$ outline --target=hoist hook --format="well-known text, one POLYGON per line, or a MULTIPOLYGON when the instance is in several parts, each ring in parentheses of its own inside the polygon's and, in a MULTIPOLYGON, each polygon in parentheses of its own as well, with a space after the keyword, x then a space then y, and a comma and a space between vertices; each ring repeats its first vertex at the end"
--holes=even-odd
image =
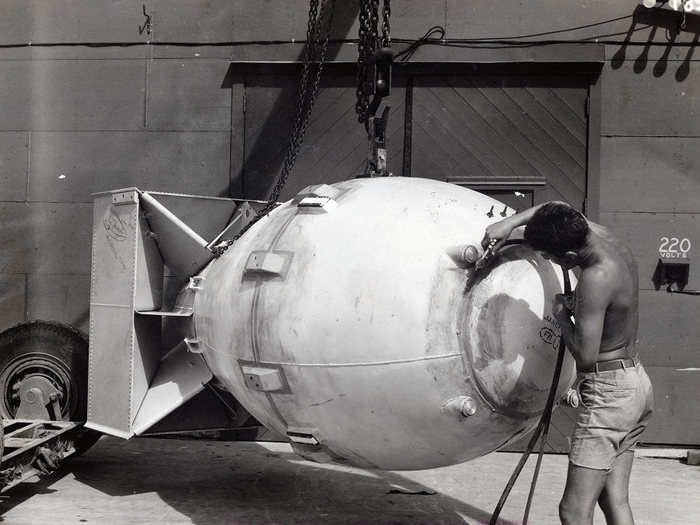
POLYGON ((377 50, 368 60, 369 71, 373 72, 373 98, 367 109, 365 126, 368 136, 368 160, 366 169, 363 176, 370 177, 391 175, 387 169, 386 131, 388 122, 390 106, 385 103, 379 115, 379 111, 383 99, 390 95, 391 85, 391 69, 394 54, 391 48, 384 47, 377 50))
POLYGON ((368 158, 365 172, 360 177, 390 176, 387 165, 387 155, 385 138, 389 115, 390 106, 384 106, 381 116, 370 116, 367 120, 366 124, 368 135, 368 158))
POLYGON ((391 87, 391 76, 394 52, 390 47, 384 47, 379 49, 369 58, 367 62, 374 78, 373 85, 373 98, 367 109, 367 119, 375 115, 382 101, 382 99, 390 95, 391 87))

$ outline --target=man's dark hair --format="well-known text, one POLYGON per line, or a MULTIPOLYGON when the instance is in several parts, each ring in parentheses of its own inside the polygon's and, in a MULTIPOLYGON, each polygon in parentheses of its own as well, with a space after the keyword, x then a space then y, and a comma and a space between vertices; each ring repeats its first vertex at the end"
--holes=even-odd
POLYGON ((525 240, 536 250, 540 250, 556 256, 561 256, 567 251, 577 251, 584 246, 589 229, 587 221, 582 214, 567 204, 556 202, 550 202, 538 209, 528 223, 524 233, 525 240))

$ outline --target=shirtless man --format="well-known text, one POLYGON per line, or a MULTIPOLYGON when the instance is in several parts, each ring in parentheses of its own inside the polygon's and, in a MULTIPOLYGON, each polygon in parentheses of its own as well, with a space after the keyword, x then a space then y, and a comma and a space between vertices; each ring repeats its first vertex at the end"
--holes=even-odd
POLYGON ((638 319, 638 280, 636 263, 629 250, 604 227, 590 221, 569 205, 559 202, 550 202, 529 209, 488 226, 482 242, 484 246, 495 242, 495 251, 504 243, 515 228, 525 225, 524 239, 546 258, 567 268, 580 267, 572 312, 567 305, 569 301, 561 294, 556 295, 553 312, 561 327, 563 340, 576 361, 581 402, 578 410, 574 434, 572 439, 566 485, 559 509, 560 518, 564 524, 592 524, 595 504, 599 503, 608 524, 634 524, 628 498, 629 479, 634 456, 632 449, 646 425, 652 410, 653 396, 650 381, 638 358, 636 347, 638 319))

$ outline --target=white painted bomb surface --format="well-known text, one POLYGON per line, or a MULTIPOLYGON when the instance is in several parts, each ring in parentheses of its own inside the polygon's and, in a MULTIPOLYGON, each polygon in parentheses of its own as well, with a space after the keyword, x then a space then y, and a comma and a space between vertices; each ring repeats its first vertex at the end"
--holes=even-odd
MULTIPOLYGON (((203 273, 205 278, 195 304, 196 333, 204 347, 204 356, 215 376, 260 422, 279 433, 300 436, 299 454, 318 459, 331 458, 386 469, 422 469, 462 462, 496 450, 533 427, 544 407, 555 364, 558 329, 550 319, 553 296, 562 290, 561 271, 525 246, 508 249, 486 277, 467 288, 470 270, 458 267, 447 253, 457 245, 478 244, 487 225, 501 217, 487 217, 487 211, 504 206, 481 193, 429 179, 394 177, 352 180, 313 190, 332 199, 304 199, 308 189, 255 224, 224 256, 212 263, 203 273), (243 367, 269 371, 282 381, 267 388, 245 382, 243 367)), ((559 395, 574 381, 574 362, 567 355, 559 395)))

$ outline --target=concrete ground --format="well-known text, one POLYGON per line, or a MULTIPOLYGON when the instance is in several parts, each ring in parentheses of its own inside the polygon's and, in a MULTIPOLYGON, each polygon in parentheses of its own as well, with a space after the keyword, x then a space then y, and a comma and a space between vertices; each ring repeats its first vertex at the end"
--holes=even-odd
MULTIPOLYGON (((385 472, 311 463, 297 458, 286 444, 235 443, 155 439, 136 439, 125 441, 105 437, 83 456, 71 459, 61 471, 39 481, 22 484, 0 496, 2 522, 15 525, 100 523, 111 524, 264 524, 465 523, 474 524, 487 522, 504 486, 518 460, 519 453, 495 453, 464 464, 426 471, 385 472)), ((679 524, 700 523, 700 468, 674 459, 636 458, 631 480, 631 501, 637 524, 679 524)), ((566 456, 548 455, 544 459, 529 523, 534 524, 558 524, 557 506, 563 487, 567 462, 566 456)), ((534 464, 530 459, 502 514, 502 523, 518 523, 521 518, 534 464)), ((604 523, 603 515, 597 510, 595 524, 604 523)))

